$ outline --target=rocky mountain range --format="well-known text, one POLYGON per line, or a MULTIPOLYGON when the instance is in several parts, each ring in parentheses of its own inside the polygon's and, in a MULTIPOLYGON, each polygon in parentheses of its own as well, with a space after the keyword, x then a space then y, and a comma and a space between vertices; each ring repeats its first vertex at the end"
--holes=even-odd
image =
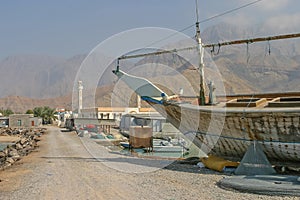
MULTIPOLYGON (((220 49, 216 46, 213 53, 211 49, 207 49, 208 54, 211 54, 211 61, 207 62, 206 68, 206 72, 208 79, 213 78, 215 73, 212 69, 212 65, 216 67, 220 73, 220 78, 225 87, 226 94, 274 92, 299 91, 298 86, 300 83, 300 39, 291 39, 289 40, 248 44, 225 47, 221 47, 220 49)), ((0 69, 1 73, 0 82, 0 108, 9 108, 17 112, 23 112, 34 107, 42 105, 47 105, 53 107, 64 107, 71 108, 72 91, 76 74, 86 55, 78 55, 68 59, 56 57, 36 55, 22 55, 20 56, 10 56, 0 62, 0 69)), ((189 64, 178 58, 167 58, 161 55, 154 57, 147 57, 134 64, 130 63, 128 65, 136 66, 146 63, 158 63, 170 66, 179 73, 163 73, 158 64, 154 70, 148 70, 140 73, 157 82, 162 79, 171 81, 179 88, 181 84, 175 84, 182 74, 190 82, 193 88, 197 91, 199 80, 198 72, 189 64)), ((247 35, 256 35, 261 36, 262 33, 257 30, 242 31, 233 25, 223 23, 206 29, 202 34, 203 43, 216 43, 229 40, 247 38, 247 35)), ((111 93, 114 88, 113 84, 117 81, 111 71, 114 67, 114 63, 105 72, 103 77, 100 81, 96 96, 96 105, 101 106, 109 106, 112 102, 111 97, 111 93), (100 85, 104 85, 106 89, 101 89, 100 85)), ((87 94, 86 98, 90 98, 87 94)))
POLYGON ((75 56, 69 59, 39 55, 22 55, 20 56, 10 56, 0 62, 0 66, 1 74, 0 83, 3 87, 0 87, 0 97, 13 96, 25 96, 31 98, 48 98, 59 97, 65 95, 71 91, 73 86, 73 81, 80 64, 85 56, 75 56))

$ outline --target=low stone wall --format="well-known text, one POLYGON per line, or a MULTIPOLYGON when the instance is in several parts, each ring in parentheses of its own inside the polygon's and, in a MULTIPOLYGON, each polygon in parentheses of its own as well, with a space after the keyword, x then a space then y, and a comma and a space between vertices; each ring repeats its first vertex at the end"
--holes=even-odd
POLYGON ((4 128, 0 129, 0 137, 3 136, 18 136, 19 140, 13 144, 8 146, 1 151, 0 152, 0 169, 3 169, 10 166, 17 161, 21 159, 22 156, 26 156, 27 155, 31 152, 38 146, 37 143, 39 141, 39 137, 43 134, 45 133, 46 129, 42 128, 30 129, 13 129, 9 128, 3 129, 4 128))

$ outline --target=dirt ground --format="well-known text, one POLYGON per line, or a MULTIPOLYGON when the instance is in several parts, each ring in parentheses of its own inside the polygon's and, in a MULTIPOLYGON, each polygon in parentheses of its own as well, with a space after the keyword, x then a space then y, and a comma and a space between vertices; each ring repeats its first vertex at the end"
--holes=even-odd
POLYGON ((61 132, 59 128, 53 127, 48 127, 48 133, 42 136, 39 146, 34 152, 15 163, 12 167, 0 172, 0 199, 106 199, 207 199, 276 199, 298 199, 295 197, 289 197, 271 196, 242 193, 235 191, 228 191, 218 187, 217 182, 228 175, 215 172, 204 168, 200 168, 193 164, 186 164, 172 163, 169 161, 151 160, 120 156, 108 151, 105 147, 99 145, 89 139, 87 140, 79 137, 73 132, 61 132))
POLYGON ((18 136, 2 136, 1 134, 0 139, 0 143, 9 143, 17 141, 20 139, 18 136))

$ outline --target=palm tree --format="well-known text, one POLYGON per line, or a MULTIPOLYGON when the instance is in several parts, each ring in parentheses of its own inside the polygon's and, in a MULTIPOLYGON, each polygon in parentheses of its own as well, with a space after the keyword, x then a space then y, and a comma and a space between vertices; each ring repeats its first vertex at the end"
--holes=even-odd
POLYGON ((43 106, 45 107, 37 107, 33 109, 34 116, 37 117, 41 117, 43 119, 43 123, 47 123, 47 124, 52 122, 54 120, 58 118, 55 116, 56 112, 55 109, 53 109, 47 106, 43 106))
POLYGON ((47 106, 48 107, 44 107, 44 113, 43 111, 44 117, 45 122, 50 123, 57 119, 57 116, 55 116, 56 112, 55 109, 53 109, 47 106))
POLYGON ((36 107, 33 109, 33 113, 35 117, 42 117, 43 113, 43 108, 41 107, 36 107))

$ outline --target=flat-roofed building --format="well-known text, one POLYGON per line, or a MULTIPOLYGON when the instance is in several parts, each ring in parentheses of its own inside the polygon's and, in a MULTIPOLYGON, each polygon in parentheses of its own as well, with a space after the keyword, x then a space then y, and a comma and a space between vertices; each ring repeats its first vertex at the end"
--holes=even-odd
POLYGON ((9 127, 14 128, 22 127, 27 128, 29 128, 39 126, 42 124, 42 119, 37 117, 35 117, 31 114, 13 114, 9 116, 9 127))

